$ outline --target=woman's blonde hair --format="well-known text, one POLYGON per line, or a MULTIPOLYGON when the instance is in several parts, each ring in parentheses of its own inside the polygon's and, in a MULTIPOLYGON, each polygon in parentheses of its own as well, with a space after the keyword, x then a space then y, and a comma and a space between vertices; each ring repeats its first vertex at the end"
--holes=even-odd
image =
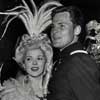
POLYGON ((16 49, 15 54, 14 60, 19 64, 23 65, 23 59, 24 61, 26 51, 30 49, 40 48, 42 50, 46 57, 47 63, 46 61, 46 66, 47 68, 48 64, 49 66, 52 61, 53 51, 51 46, 50 41, 46 34, 43 34, 36 37, 37 36, 31 37, 27 34, 24 34, 22 37, 22 38, 19 44, 16 49))

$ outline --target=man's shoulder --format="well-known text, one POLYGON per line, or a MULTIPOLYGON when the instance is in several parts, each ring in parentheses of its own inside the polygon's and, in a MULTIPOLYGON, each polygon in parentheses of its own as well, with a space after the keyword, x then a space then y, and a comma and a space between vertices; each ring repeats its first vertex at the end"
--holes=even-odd
POLYGON ((97 70, 97 66, 96 61, 91 58, 89 54, 81 53, 76 53, 74 54, 69 56, 69 58, 65 58, 63 63, 62 64, 64 71, 65 69, 69 70, 76 69, 76 70, 80 69, 84 69, 95 70, 93 71, 97 70))

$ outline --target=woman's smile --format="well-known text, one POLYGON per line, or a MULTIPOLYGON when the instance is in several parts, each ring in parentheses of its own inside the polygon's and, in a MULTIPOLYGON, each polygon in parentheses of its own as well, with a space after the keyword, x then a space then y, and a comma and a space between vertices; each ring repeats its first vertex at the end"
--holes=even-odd
POLYGON ((39 69, 39 67, 32 67, 31 70, 34 71, 38 71, 39 69))

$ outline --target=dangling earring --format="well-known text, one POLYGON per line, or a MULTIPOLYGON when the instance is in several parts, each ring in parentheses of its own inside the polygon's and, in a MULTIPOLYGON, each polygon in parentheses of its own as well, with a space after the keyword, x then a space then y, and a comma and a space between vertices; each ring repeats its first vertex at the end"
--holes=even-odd
POLYGON ((21 66, 25 72, 25 64, 23 63, 22 62, 21 66))

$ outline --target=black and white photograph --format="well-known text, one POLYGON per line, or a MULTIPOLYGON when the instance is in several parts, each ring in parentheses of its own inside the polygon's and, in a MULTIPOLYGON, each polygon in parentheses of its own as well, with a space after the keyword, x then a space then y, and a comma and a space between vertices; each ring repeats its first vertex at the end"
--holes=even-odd
POLYGON ((100 100, 100 1, 98 0, 0 0, 0 100, 100 100))

